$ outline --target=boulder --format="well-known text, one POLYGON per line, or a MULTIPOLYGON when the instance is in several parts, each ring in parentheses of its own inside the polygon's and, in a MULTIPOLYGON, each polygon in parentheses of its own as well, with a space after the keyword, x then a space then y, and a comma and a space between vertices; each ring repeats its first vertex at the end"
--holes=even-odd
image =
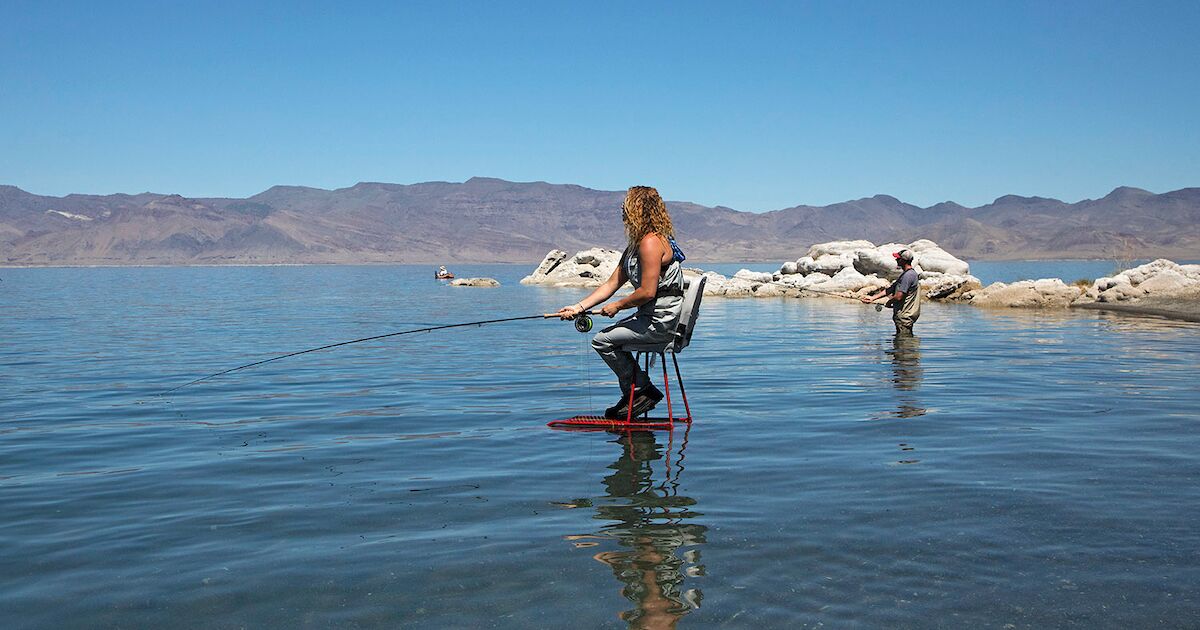
POLYGON ((763 283, 735 277, 730 279, 724 284, 721 296, 732 298, 754 297, 755 289, 763 283))
POLYGON ((933 300, 947 300, 959 298, 966 292, 982 289, 982 283, 974 276, 968 275, 933 274, 928 277, 920 279, 919 283, 922 290, 923 298, 933 300))
POLYGON ((1193 280, 1173 268, 1163 268, 1137 285, 1137 288, 1149 294, 1175 294, 1191 290, 1197 286, 1200 282, 1193 280))
POLYGON ((725 290, 729 280, 724 275, 714 272, 705 272, 701 270, 693 268, 686 268, 683 270, 685 279, 688 283, 695 281, 699 276, 703 276, 707 278, 704 290, 704 295, 708 297, 724 295, 725 290))
MULTIPOLYGON (((576 253, 574 256, 560 260, 557 264, 550 264, 550 270, 539 275, 542 264, 535 273, 522 279, 521 284, 535 284, 565 287, 597 287, 610 276, 616 268, 620 260, 621 252, 602 248, 593 248, 576 253)), ((552 259, 558 250, 554 250, 543 260, 543 264, 552 259)))
POLYGON ((886 281, 875 276, 866 276, 858 272, 853 266, 849 266, 836 273, 832 278, 812 284, 811 288, 821 291, 839 293, 845 293, 858 291, 866 287, 876 287, 889 285, 886 281))
POLYGON ((461 278, 455 279, 450 282, 450 286, 463 287, 484 287, 488 288, 499 287, 500 283, 496 280, 492 278, 481 277, 483 278, 461 278))
POLYGON ((770 282, 774 280, 773 274, 765 272, 755 272, 745 269, 740 269, 734 276, 734 278, 749 280, 753 282, 758 282, 763 283, 770 282))
POLYGON ((1110 302, 1137 300, 1142 297, 1159 296, 1167 297, 1191 294, 1200 291, 1200 265, 1181 265, 1165 259, 1160 259, 1122 272, 1110 277, 1098 278, 1094 284, 1094 293, 1088 293, 1098 302, 1110 302))
POLYGON ((824 243, 816 244, 810 247, 806 257, 814 259, 827 255, 844 255, 851 256, 857 251, 861 249, 872 249, 876 246, 867 240, 853 240, 851 241, 833 241, 824 243))
POLYGON ((528 278, 541 278, 546 276, 567 258, 567 252, 555 249, 549 252, 534 271, 528 278))
MULTIPOLYGON (((895 279, 899 277, 901 270, 897 265, 893 253, 906 247, 901 244, 889 243, 878 247, 864 248, 856 251, 853 263, 856 270, 865 275, 876 275, 884 278, 895 279)), ((920 273, 920 268, 915 264, 914 266, 920 273)))
POLYGON ((1128 283, 1118 283, 1103 291, 1098 291, 1094 298, 1097 302, 1113 303, 1121 301, 1126 301, 1139 298, 1145 295, 1145 291, 1128 283))
POLYGON ((960 276, 968 276, 970 272, 968 264, 945 251, 932 241, 925 239, 920 239, 907 246, 915 254, 915 262, 914 267, 918 267, 925 272, 936 273, 960 276))
POLYGON ((794 293, 794 290, 789 289, 785 286, 777 283, 765 283, 756 286, 754 289, 754 297, 785 297, 794 293))
POLYGON ((988 307, 1023 307, 1066 308, 1084 292, 1080 287, 1066 285, 1061 279, 1054 279, 1025 280, 1009 284, 997 282, 980 289, 964 293, 962 297, 974 305, 988 307))
POLYGON ((1168 269, 1177 270, 1179 266, 1172 261, 1164 259, 1159 259, 1151 262, 1125 271, 1117 275, 1126 277, 1132 285, 1136 286, 1142 283, 1161 272, 1168 269))
POLYGON ((783 275, 790 275, 799 274, 800 272, 799 268, 796 262, 789 261, 789 262, 784 262, 779 271, 778 274, 783 275))
POLYGON ((839 254, 830 254, 821 255, 816 257, 806 256, 798 260, 796 264, 801 273, 805 275, 812 273, 820 273, 832 277, 845 268, 853 266, 854 257, 851 253, 839 254))

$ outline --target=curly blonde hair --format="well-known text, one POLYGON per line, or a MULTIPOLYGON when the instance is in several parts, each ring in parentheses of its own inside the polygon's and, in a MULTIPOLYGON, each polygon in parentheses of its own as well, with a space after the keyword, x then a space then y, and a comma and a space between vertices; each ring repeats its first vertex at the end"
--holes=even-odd
POLYGON ((629 245, 636 248, 645 235, 655 233, 666 243, 667 238, 673 238, 674 234, 672 222, 664 202, 655 188, 646 186, 634 186, 629 188, 622 207, 625 226, 629 245))

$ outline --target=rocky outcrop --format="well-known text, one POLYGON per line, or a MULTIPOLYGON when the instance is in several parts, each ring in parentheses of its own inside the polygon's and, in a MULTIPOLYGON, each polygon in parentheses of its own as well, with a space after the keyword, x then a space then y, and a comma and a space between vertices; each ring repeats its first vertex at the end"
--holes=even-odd
POLYGON ((542 261, 534 273, 522 279, 520 283, 565 287, 595 287, 603 283, 615 270, 620 260, 621 252, 602 248, 592 248, 577 253, 569 258, 562 250, 552 250, 542 261))
POLYGON ((1086 298, 1096 302, 1107 303, 1137 301, 1146 296, 1172 297, 1180 295, 1189 295, 1200 292, 1200 265, 1180 265, 1170 260, 1160 259, 1111 276, 1099 278, 1087 292, 1086 298))
POLYGON ((981 289, 965 293, 962 298, 974 305, 988 307, 1014 307, 1067 308, 1084 292, 1080 287, 1067 285, 1060 279, 1054 279, 1024 280, 1009 284, 998 281, 981 289))
POLYGON ((500 283, 496 279, 483 277, 484 278, 461 278, 452 280, 448 285, 459 287, 481 287, 490 288, 499 287, 500 283))
POLYGON ((899 276, 900 271, 892 254, 902 249, 909 249, 915 254, 914 267, 922 278, 933 277, 940 274, 964 277, 970 275, 969 265, 964 261, 953 256, 930 240, 922 239, 909 244, 891 243, 876 245, 866 240, 836 241, 813 245, 805 256, 793 262, 785 263, 776 274, 785 275, 820 273, 831 277, 851 266, 864 276, 874 275, 883 278, 894 279, 899 276))
POLYGON ((960 299, 964 293, 982 288, 978 279, 970 275, 969 264, 950 254, 930 240, 922 239, 909 244, 889 243, 878 246, 866 240, 836 241, 812 245, 805 256, 793 262, 785 262, 774 276, 774 281, 799 289, 808 288, 853 296, 875 291, 886 286, 901 274, 892 253, 908 248, 915 254, 914 267, 918 273, 925 298, 937 300, 960 299))
POLYGON ((534 271, 529 277, 545 277, 563 262, 567 257, 567 252, 562 250, 554 249, 549 252, 534 271))
MULTIPOLYGON (((731 277, 697 268, 684 268, 684 276, 690 280, 706 276, 705 296, 733 298, 774 297, 862 297, 886 287, 900 273, 891 254, 905 247, 914 252, 924 300, 963 302, 983 307, 1063 308, 1087 304, 1137 302, 1158 297, 1200 300, 1200 265, 1180 265, 1168 260, 1158 260, 1110 277, 1098 279, 1093 285, 1067 284, 1057 278, 994 283, 985 287, 971 274, 968 264, 940 248, 935 242, 922 239, 909 244, 890 243, 878 246, 863 240, 831 242, 813 245, 803 258, 785 263, 774 274, 741 269, 731 277)), ((589 249, 569 257, 559 249, 549 253, 536 270, 521 283, 557 286, 599 286, 619 263, 620 253, 613 250, 589 249)))

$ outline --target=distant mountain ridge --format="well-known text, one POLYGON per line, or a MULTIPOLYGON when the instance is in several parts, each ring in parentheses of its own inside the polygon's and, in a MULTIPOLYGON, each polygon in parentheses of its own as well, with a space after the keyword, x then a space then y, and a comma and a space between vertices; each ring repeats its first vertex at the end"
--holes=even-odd
MULTIPOLYGON (((551 247, 572 250, 595 246, 622 247, 619 207, 624 193, 542 182, 521 183, 477 177, 461 183, 433 182, 410 184, 362 183, 336 190, 280 185, 248 198, 189 198, 168 194, 38 196, 12 186, 0 186, 0 265, 250 264, 329 263, 537 262, 551 247)), ((1200 187, 1159 194, 1122 186, 1100 199, 1066 203, 1055 199, 1007 195, 976 209, 945 201, 924 209, 884 194, 825 206, 801 205, 765 213, 751 213, 684 202, 668 202, 680 241, 692 260, 795 260, 813 243, 843 239, 902 242, 928 237, 960 257, 975 259, 1200 257, 1200 187)))

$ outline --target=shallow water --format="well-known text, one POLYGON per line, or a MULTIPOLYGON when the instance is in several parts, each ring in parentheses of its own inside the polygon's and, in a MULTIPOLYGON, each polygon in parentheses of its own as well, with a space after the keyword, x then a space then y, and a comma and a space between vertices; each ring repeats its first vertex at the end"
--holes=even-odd
POLYGON ((546 421, 608 406, 617 395, 613 380, 570 324, 521 322, 392 338, 279 361, 157 397, 155 393, 210 372, 296 349, 406 328, 551 311, 582 296, 579 290, 520 286, 526 266, 461 266, 456 273, 498 277, 501 289, 448 288, 429 279, 431 267, 5 269, 0 289, 0 613, 7 627, 301 626, 504 627, 874 627, 1194 627, 1200 623, 1200 458, 1199 328, 1194 324, 1093 312, 994 311, 927 303, 913 339, 894 341, 887 313, 832 300, 707 300, 682 368, 696 424, 687 432, 625 435, 552 432, 546 421))

